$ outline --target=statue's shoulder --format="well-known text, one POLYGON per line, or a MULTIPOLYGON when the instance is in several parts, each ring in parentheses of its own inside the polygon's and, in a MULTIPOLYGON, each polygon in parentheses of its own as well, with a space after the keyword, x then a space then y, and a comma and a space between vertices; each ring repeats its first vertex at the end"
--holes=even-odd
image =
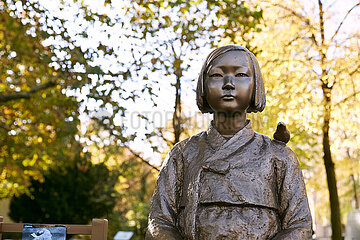
POLYGON ((177 143, 171 148, 163 162, 162 167, 162 169, 165 168, 170 165, 182 166, 183 162, 183 160, 189 158, 187 157, 195 153, 200 149, 199 145, 200 139, 204 138, 205 131, 204 131, 197 134, 187 138, 177 143))
POLYGON ((273 139, 263 134, 255 132, 255 138, 262 141, 262 142, 268 146, 273 156, 277 159, 285 161, 292 161, 293 159, 297 159, 296 155, 295 154, 291 148, 287 146, 285 142, 279 140, 273 139))
POLYGON ((283 142, 275 139, 271 139, 271 146, 272 152, 275 158, 276 159, 284 163, 289 166, 294 165, 298 165, 298 160, 296 155, 292 149, 286 145, 287 144, 283 142))
POLYGON ((199 133, 191 136, 177 143, 172 147, 171 151, 175 153, 183 153, 197 147, 201 139, 205 139, 206 131, 203 131, 199 133))

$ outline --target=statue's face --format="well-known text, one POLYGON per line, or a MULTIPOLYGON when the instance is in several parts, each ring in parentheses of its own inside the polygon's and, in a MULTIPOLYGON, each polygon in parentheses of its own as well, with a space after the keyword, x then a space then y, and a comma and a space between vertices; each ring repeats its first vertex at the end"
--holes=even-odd
POLYGON ((253 88, 254 84, 253 75, 247 55, 242 51, 229 51, 213 60, 210 68, 205 76, 205 90, 206 100, 214 112, 218 112, 233 113, 246 111, 251 102, 253 88))

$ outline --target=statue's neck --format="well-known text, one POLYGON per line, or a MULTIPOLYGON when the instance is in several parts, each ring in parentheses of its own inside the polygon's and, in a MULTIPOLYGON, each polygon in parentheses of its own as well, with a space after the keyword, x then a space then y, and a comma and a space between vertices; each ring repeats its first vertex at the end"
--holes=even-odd
POLYGON ((214 113, 213 116, 214 117, 213 122, 214 126, 220 134, 225 135, 235 135, 238 131, 244 127, 246 123, 246 119, 247 115, 245 110, 245 112, 227 113, 222 112, 214 113))

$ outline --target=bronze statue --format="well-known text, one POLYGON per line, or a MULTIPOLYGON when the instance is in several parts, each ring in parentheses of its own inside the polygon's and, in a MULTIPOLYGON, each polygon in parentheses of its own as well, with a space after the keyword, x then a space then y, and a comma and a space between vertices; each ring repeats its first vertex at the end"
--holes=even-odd
POLYGON ((307 200, 305 187, 299 163, 293 151, 285 145, 290 135, 283 124, 278 124, 278 133, 273 134, 280 139, 273 140, 253 130, 250 121, 245 119, 247 112, 261 112, 265 106, 265 94, 263 81, 258 62, 254 55, 246 48, 235 45, 228 45, 214 50, 207 58, 200 73, 197 88, 197 104, 202 113, 213 112, 213 120, 209 129, 180 142, 173 147, 164 162, 159 175, 150 210, 148 230, 146 239, 198 239, 202 240, 223 239, 281 239, 298 240, 311 239, 312 231, 312 222, 307 200))

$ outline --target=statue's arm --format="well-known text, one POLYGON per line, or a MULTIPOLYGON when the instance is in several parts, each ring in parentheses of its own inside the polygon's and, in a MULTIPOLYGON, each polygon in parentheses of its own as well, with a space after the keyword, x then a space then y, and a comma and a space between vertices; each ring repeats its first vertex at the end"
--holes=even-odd
POLYGON ((179 239, 183 239, 176 225, 177 217, 177 202, 179 187, 179 162, 182 162, 178 159, 181 155, 175 145, 174 147, 169 153, 164 162, 159 174, 155 190, 152 199, 148 223, 148 227, 145 240, 166 239, 172 240, 179 239))
POLYGON ((282 230, 272 239, 277 240, 286 240, 284 239, 292 240, 301 240, 312 239, 312 220, 308 204, 305 186, 299 163, 295 154, 288 148, 288 153, 286 157, 287 161, 283 162, 282 172, 278 176, 278 183, 280 183, 278 195, 280 207, 279 212, 281 220, 282 230))

